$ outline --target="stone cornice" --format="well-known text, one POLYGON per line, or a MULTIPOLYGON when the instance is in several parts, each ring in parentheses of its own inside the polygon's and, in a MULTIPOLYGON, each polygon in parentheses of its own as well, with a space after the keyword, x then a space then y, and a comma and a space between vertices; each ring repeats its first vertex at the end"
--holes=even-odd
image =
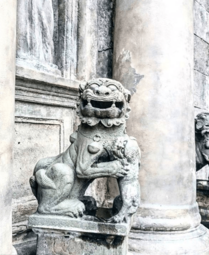
POLYGON ((17 66, 16 73, 16 77, 15 100, 17 101, 21 101, 41 104, 48 105, 52 105, 71 108, 76 108, 76 101, 78 97, 78 93, 79 81, 75 80, 64 79, 64 78, 50 74, 44 73, 38 71, 17 66))

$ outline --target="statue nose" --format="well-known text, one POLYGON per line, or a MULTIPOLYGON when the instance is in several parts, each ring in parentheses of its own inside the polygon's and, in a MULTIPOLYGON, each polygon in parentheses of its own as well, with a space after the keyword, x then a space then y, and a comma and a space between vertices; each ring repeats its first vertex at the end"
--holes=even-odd
POLYGON ((96 91, 96 94, 100 96, 109 96, 111 92, 112 91, 108 88, 104 86, 99 87, 96 91))

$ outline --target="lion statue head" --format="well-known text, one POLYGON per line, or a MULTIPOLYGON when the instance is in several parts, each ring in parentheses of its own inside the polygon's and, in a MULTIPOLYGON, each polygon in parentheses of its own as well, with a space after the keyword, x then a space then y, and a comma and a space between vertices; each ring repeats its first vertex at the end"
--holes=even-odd
POLYGON ((79 89, 80 95, 80 99, 78 105, 77 113, 80 118, 81 122, 93 126, 99 123, 101 123, 106 127, 118 126, 124 123, 129 116, 130 109, 129 104, 131 96, 130 92, 126 89, 125 89, 121 83, 111 79, 103 78, 99 78, 97 79, 93 79, 84 84, 81 84, 79 89))
POLYGON ((208 164, 209 164, 209 114, 208 112, 204 112, 197 115, 195 121, 195 130, 196 150, 196 170, 198 170, 202 168, 204 166, 208 164))

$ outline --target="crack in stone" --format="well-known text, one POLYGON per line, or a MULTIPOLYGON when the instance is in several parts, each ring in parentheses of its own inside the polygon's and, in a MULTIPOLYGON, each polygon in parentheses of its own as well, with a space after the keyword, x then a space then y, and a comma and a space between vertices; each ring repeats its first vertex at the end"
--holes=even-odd
POLYGON ((113 50, 113 48, 106 48, 108 49, 98 50, 98 52, 102 52, 106 51, 113 50))
POLYGON ((126 50, 123 50, 117 60, 115 69, 116 71, 116 73, 114 75, 114 79, 118 79, 118 78, 123 81, 123 85, 130 91, 132 95, 137 92, 137 87, 139 83, 144 76, 136 72, 136 70, 132 65, 131 52, 126 50))

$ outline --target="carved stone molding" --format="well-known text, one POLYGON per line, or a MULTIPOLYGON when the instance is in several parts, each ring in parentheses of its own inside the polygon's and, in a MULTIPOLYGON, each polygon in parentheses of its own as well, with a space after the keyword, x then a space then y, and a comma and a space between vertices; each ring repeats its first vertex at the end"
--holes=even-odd
POLYGON ((17 0, 17 66, 29 67, 29 68, 69 78, 75 78, 77 58, 77 10, 78 0, 66 1, 68 0, 54 1, 50 0, 46 1, 40 0, 32 1, 34 0, 17 0))
POLYGON ((33 70, 25 69, 27 68, 18 67, 16 77, 16 86, 15 97, 16 101, 20 101, 43 104, 49 105, 60 106, 76 109, 76 101, 78 97, 78 81, 66 79, 47 74, 41 73, 37 71, 33 70))

